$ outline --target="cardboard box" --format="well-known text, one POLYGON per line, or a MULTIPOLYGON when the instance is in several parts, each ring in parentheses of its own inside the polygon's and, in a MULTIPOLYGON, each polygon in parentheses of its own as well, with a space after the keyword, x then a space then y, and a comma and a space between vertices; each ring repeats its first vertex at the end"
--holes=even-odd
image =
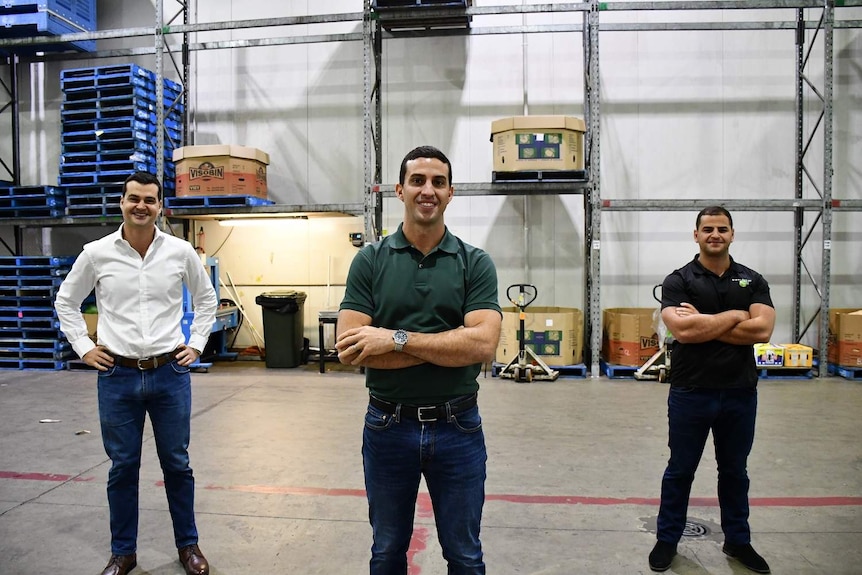
POLYGON ((497 172, 508 172, 542 170, 584 170, 584 133, 586 128, 583 119, 566 116, 519 116, 500 119, 492 122, 491 137, 493 144, 493 170, 497 172))
POLYGON ((236 195, 267 199, 267 177, 266 172, 270 159, 268 154, 256 148, 232 145, 204 145, 180 147, 173 151, 176 173, 176 193, 177 197, 200 196, 226 196, 236 195))
POLYGON ((758 343, 753 346, 756 366, 761 367, 784 367, 785 349, 783 346, 775 345, 771 343, 758 343))
POLYGON ((87 326, 88 336, 95 342, 97 342, 97 331, 98 313, 84 313, 83 315, 85 322, 87 326))
POLYGON ((808 346, 800 344, 780 344, 784 349, 784 367, 805 368, 809 368, 813 366, 813 349, 808 346))
POLYGON ((838 308, 829 310, 828 359, 829 363, 836 365, 852 367, 862 367, 862 311, 857 308, 838 308))
MULTIPOLYGON (((548 366, 576 365, 582 363, 583 331, 583 316, 581 310, 575 308, 530 306, 525 309, 525 346, 531 348, 548 366)), ((520 324, 518 308, 506 306, 503 310, 503 319, 500 339, 496 353, 496 361, 506 364, 518 355, 519 347, 519 334, 520 324)))
POLYGON ((610 308, 603 311, 603 331, 602 356, 608 364, 640 367, 648 361, 659 349, 659 340, 654 322, 655 308, 610 308))

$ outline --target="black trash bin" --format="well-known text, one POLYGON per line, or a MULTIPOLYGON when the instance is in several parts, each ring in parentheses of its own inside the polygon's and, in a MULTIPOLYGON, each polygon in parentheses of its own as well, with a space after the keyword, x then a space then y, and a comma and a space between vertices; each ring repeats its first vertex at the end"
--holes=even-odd
POLYGON ((302 361, 304 346, 304 324, 303 305, 306 298, 306 293, 292 290, 285 290, 262 293, 256 297, 255 302, 262 307, 263 325, 266 350, 265 359, 267 368, 290 368, 297 367, 302 361))

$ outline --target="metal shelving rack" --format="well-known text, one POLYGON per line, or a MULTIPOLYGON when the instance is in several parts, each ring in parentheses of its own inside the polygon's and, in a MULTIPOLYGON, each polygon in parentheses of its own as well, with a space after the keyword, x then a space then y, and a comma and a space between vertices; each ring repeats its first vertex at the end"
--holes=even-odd
MULTIPOLYGON (((440 31, 414 32, 413 36, 452 34, 489 34, 582 32, 584 51, 584 114, 587 125, 586 148, 588 181, 581 183, 477 183, 457 184, 460 195, 584 194, 585 218, 585 261, 586 335, 590 343, 592 376, 598 376, 601 344, 601 217, 603 211, 691 210, 718 202, 734 210, 767 211, 790 211, 795 212, 794 338, 801 337, 800 289, 803 266, 802 250, 814 226, 804 235, 804 212, 816 213, 822 227, 823 243, 821 272, 824 284, 816 287, 821 296, 819 331, 822 336, 828 332, 829 286, 832 212, 838 210, 862 211, 862 200, 833 200, 832 195, 832 48, 834 28, 862 28, 862 20, 834 21, 835 0, 690 0, 647 2, 590 2, 465 8, 468 16, 562 12, 583 12, 583 25, 512 26, 440 31), (603 199, 601 193, 600 154, 600 124, 599 39, 603 32, 623 31, 722 30, 773 30, 794 28, 797 32, 797 150, 795 198, 784 200, 641 200, 603 199), (750 9, 796 9, 796 22, 770 21, 762 22, 601 23, 601 12, 651 10, 672 11, 750 9), (818 184, 805 162, 806 153, 814 138, 813 133, 806 139, 802 128, 804 85, 810 86, 824 104, 818 126, 823 125, 824 155, 822 181, 818 184), (825 72, 821 94, 804 72, 812 48, 804 49, 805 30, 822 30, 825 72), (821 199, 809 200, 801 198, 806 178, 817 190, 821 199), (823 9, 819 23, 806 20, 804 16, 804 9, 823 9)), ((158 80, 164 75, 163 55, 168 52, 186 88, 188 84, 188 56, 191 51, 342 41, 363 42, 364 121, 364 174, 363 203, 357 204, 298 206, 264 206, 243 209, 251 214, 333 211, 364 214, 366 238, 377 238, 382 222, 382 199, 393 191, 381 182, 381 133, 380 74, 384 33, 369 0, 365 0, 363 12, 354 13, 188 24, 188 3, 177 0, 183 20, 181 26, 164 22, 164 0, 156 0, 155 29, 148 27, 0 41, 0 49, 56 42, 154 36, 153 48, 107 50, 94 53, 47 55, 42 60, 65 60, 155 55, 158 80), (306 35, 195 43, 189 43, 189 33, 353 21, 362 23, 361 33, 306 35), (166 36, 182 35, 182 63, 177 64, 166 36)), ((176 209, 171 216, 194 219, 206 216, 203 209, 176 209)), ((11 87, 17 86, 17 57, 7 61, 12 72, 11 87)), ((862 0, 838 0, 842 7, 862 7, 862 0)), ((159 130, 159 162, 163 161, 164 132, 159 130)), ((821 337, 820 357, 826 357, 826 337, 821 337)), ((163 126, 164 110, 158 105, 158 123, 163 126)), ((13 106, 17 106, 17 94, 8 86, 13 106)), ((12 126, 17 141, 17 123, 12 126)), ((159 80, 159 97, 164 98, 159 80)), ((56 221, 60 225, 72 222, 56 221)))

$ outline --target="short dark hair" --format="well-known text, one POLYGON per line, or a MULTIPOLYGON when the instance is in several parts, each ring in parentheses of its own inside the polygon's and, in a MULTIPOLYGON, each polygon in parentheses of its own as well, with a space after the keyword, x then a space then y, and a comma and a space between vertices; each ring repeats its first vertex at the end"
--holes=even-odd
POLYGON ((449 160, 444 153, 435 147, 426 145, 417 147, 410 151, 403 159, 400 168, 399 182, 402 186, 405 182, 407 167, 407 162, 420 158, 430 158, 437 159, 447 165, 449 173, 448 176, 449 184, 452 185, 452 168, 449 160))
POLYGON ((127 190, 127 184, 132 181, 136 182, 143 185, 156 185, 158 189, 158 197, 160 201, 162 197, 162 186, 158 178, 153 174, 143 171, 137 171, 127 177, 123 184, 122 196, 125 197, 127 190))
POLYGON ((729 211, 725 208, 721 206, 709 206, 700 211, 696 220, 696 229, 699 229, 702 216, 727 216, 731 229, 733 229, 733 220, 729 211))

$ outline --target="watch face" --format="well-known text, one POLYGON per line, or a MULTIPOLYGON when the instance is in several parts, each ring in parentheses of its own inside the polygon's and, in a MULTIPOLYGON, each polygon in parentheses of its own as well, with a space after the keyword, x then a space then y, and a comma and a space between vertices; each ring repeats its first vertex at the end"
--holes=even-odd
POLYGON ((402 345, 406 343, 408 339, 407 333, 403 330, 399 330, 394 333, 393 338, 396 344, 400 344, 402 345))

